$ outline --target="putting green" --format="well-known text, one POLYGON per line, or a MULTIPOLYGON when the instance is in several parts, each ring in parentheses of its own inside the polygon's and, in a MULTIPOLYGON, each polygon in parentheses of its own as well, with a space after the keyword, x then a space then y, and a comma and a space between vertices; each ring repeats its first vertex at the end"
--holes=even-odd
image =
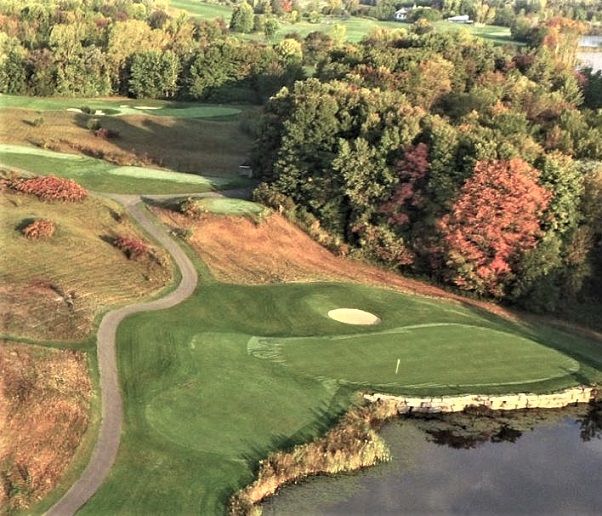
POLYGON ((579 363, 563 354, 526 338, 494 329, 462 324, 437 323, 402 327, 387 331, 365 334, 299 338, 268 338, 252 337, 247 344, 250 355, 276 361, 318 379, 326 379, 361 385, 390 386, 413 388, 429 386, 440 387, 460 385, 464 388, 520 385, 565 377, 579 370, 579 363), (427 384, 425 382, 425 371, 429 371, 427 384), (397 371, 397 359, 401 365, 397 371))

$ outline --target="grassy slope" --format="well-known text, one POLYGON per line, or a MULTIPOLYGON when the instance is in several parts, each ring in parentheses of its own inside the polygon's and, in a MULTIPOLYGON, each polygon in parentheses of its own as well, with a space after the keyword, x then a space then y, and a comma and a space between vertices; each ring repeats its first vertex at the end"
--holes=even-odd
POLYGON ((33 196, 19 195, 6 190, 0 199, 1 218, 0 227, 3 248, 0 257, 0 285, 3 317, 0 326, 0 333, 21 337, 58 340, 80 340, 88 334, 95 316, 111 305, 125 304, 158 291, 170 282, 174 276, 164 251, 158 254, 168 265, 164 268, 148 261, 130 261, 103 238, 121 235, 138 235, 138 231, 123 215, 123 210, 114 202, 91 197, 82 203, 70 204, 42 202, 33 196), (48 218, 56 224, 56 232, 50 239, 31 241, 22 236, 19 230, 24 221, 37 218, 48 218), (51 285, 56 285, 66 292, 75 291, 74 309, 70 310, 51 285))
POLYGON ((421 358, 412 363, 411 381, 426 384, 419 388, 407 389, 405 374, 399 374, 398 386, 389 382, 386 391, 421 393, 490 392, 557 389, 583 381, 602 380, 602 352, 590 343, 553 330, 508 322, 442 301, 428 300, 365 286, 329 283, 313 284, 289 284, 253 287, 218 284, 205 280, 195 296, 183 304, 162 314, 140 315, 128 319, 119 330, 120 363, 124 385, 127 420, 123 446, 110 479, 85 509, 82 514, 133 512, 220 514, 228 494, 250 480, 254 465, 267 451, 299 442, 319 433, 352 397, 348 379, 356 380, 363 369, 364 388, 369 387, 374 365, 378 368, 379 356, 369 348, 393 352, 387 361, 390 367, 400 348, 398 341, 381 343, 366 337, 356 346, 329 348, 331 337, 359 334, 377 336, 381 332, 411 323, 434 322, 460 323, 507 332, 495 342, 486 334, 487 342, 500 345, 487 367, 479 366, 480 357, 466 343, 479 342, 485 330, 468 327, 445 335, 445 344, 441 344, 441 328, 423 329, 421 358), (334 306, 355 306, 374 311, 384 319, 379 327, 360 329, 333 321, 324 315, 324 309, 334 306), (252 336, 270 337, 287 342, 284 355, 273 348, 250 354, 247 347, 252 336), (442 345, 449 355, 437 367, 446 373, 446 385, 433 388, 433 361, 440 361, 442 345), (289 337, 310 337, 313 349, 298 349, 289 337), (577 360, 579 351, 591 358, 580 365, 552 348, 565 350, 577 360), (522 358, 529 361, 530 370, 513 371, 522 358), (479 382, 490 385, 473 386, 475 368, 479 370, 479 382), (505 374, 515 382, 510 385, 498 385, 505 374), (517 348, 513 339, 519 337, 526 346, 517 348))

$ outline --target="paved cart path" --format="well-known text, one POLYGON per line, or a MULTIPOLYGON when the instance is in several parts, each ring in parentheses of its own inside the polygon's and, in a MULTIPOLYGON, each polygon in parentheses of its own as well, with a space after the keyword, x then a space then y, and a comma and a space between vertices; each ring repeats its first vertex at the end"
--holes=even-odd
MULTIPOLYGON (((102 406, 102 416, 99 435, 91 460, 81 476, 59 502, 52 507, 46 514, 50 516, 71 516, 90 499, 103 483, 115 460, 119 446, 123 423, 123 408, 118 375, 115 338, 118 325, 126 317, 134 313, 158 310, 168 308, 178 304, 190 296, 197 286, 198 278, 195 268, 180 246, 168 235, 165 228, 153 220, 145 208, 140 206, 141 197, 111 194, 110 197, 124 205, 129 214, 161 245, 170 253, 181 274, 181 281, 177 288, 164 297, 153 301, 131 305, 108 312, 101 321, 97 335, 97 346, 102 406)), ((154 196, 143 196, 150 199, 154 196)))

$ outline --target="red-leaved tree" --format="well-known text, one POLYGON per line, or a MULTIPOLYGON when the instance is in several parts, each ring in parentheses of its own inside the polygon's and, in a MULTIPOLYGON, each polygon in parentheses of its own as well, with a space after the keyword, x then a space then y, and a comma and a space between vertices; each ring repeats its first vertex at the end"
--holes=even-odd
POLYGON ((552 194, 537 183, 538 172, 522 159, 507 160, 477 162, 472 176, 466 181, 450 213, 444 216, 438 224, 442 237, 445 260, 453 281, 460 288, 498 297, 504 297, 504 288, 520 270, 520 257, 522 253, 535 247, 541 234, 541 219, 552 194))
POLYGON ((405 150, 404 157, 397 163, 399 183, 389 200, 381 206, 379 211, 389 216, 388 223, 403 226, 409 225, 412 211, 423 206, 425 200, 423 191, 426 181, 427 173, 430 167, 428 156, 428 148, 423 142, 416 145, 409 145, 405 150))

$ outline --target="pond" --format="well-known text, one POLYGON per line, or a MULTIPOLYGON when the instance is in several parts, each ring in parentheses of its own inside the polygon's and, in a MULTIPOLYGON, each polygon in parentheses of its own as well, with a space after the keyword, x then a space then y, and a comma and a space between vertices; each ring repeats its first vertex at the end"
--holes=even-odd
POLYGON ((600 404, 552 411, 523 411, 495 415, 452 415, 428 419, 403 418, 389 423, 381 433, 389 445, 393 458, 391 462, 353 474, 334 477, 318 477, 284 489, 263 505, 264 515, 449 514, 541 514, 600 515, 602 508, 602 408, 600 404))

